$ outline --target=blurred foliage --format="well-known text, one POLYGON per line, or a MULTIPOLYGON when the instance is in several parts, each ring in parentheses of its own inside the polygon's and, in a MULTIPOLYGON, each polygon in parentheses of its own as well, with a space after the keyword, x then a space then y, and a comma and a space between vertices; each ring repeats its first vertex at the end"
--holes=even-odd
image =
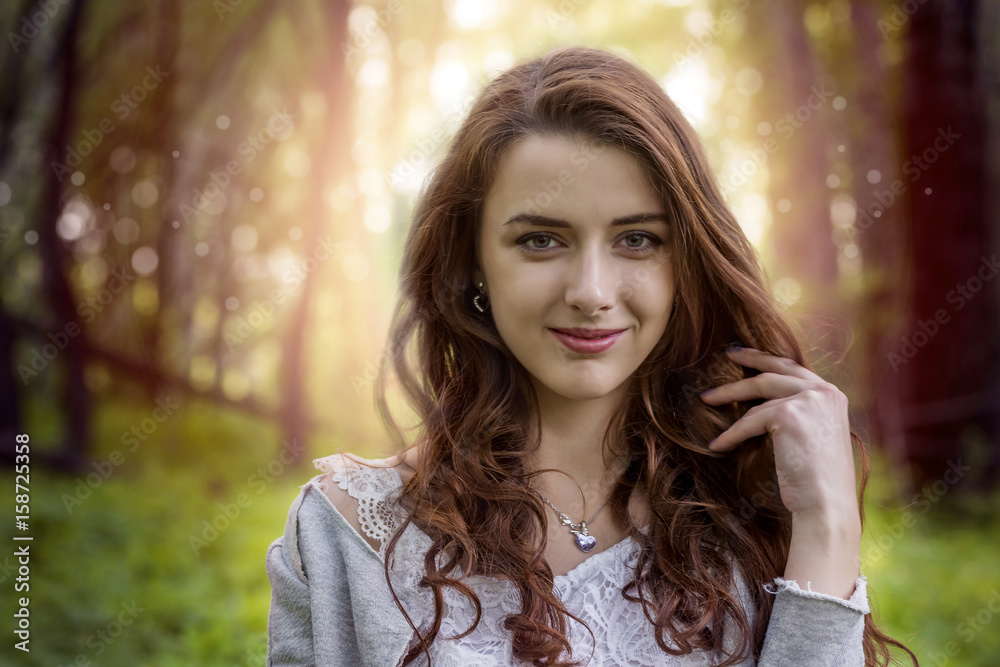
MULTIPOLYGON (((379 438, 380 428, 370 409, 370 377, 380 363, 397 290, 396 274, 416 195, 478 90, 501 70, 561 45, 582 44, 608 49, 634 61, 659 81, 696 127, 738 220, 770 269, 777 299, 788 307, 806 311, 820 301, 843 318, 851 311, 838 300, 861 298, 881 277, 863 271, 856 238, 839 225, 814 242, 826 263, 841 267, 834 284, 820 284, 775 262, 807 249, 778 253, 770 239, 787 223, 827 209, 836 190, 798 194, 831 171, 844 175, 839 199, 850 198, 851 151, 863 127, 841 99, 827 101, 806 121, 829 158, 807 169, 796 157, 802 133, 779 134, 782 115, 802 108, 823 68, 851 72, 861 47, 851 38, 851 4, 845 0, 813 4, 803 21, 786 23, 814 48, 803 88, 789 89, 768 58, 786 59, 754 34, 756 23, 797 11, 794 4, 771 10, 739 0, 611 3, 453 0, 412 0, 349 5, 347 41, 332 44, 323 32, 337 2, 277 3, 273 0, 205 3, 187 0, 154 6, 85 2, 76 105, 60 160, 89 143, 103 118, 115 125, 64 178, 62 215, 55 229, 73 256, 66 273, 77 305, 102 296, 116 270, 134 272, 128 288, 82 320, 89 342, 108 354, 87 360, 86 385, 93 393, 109 392, 123 381, 114 356, 145 359, 192 389, 276 410, 284 398, 281 382, 292 349, 302 349, 306 410, 317 427, 352 440, 379 438), (778 140, 777 152, 762 163, 752 158, 768 134, 778 140), (268 135, 276 109, 291 116, 291 126, 268 135), (323 151, 323 136, 334 126, 337 150, 323 151), (300 300, 307 299, 308 318, 295 319, 300 300), (339 86, 337 54, 343 57, 346 79, 339 86), (231 162, 241 170, 235 177, 225 170, 231 162), (148 67, 168 74, 149 79, 148 67), (282 303, 268 301, 277 289, 282 303), (739 170, 752 162, 749 178, 739 170)), ((52 92, 25 90, 15 143, 0 177, 10 189, 9 201, 0 207, 9 241, 1 245, 0 298, 12 318, 48 322, 38 231, 38 173, 51 169, 42 148, 52 92)), ((56 83, 41 61, 62 13, 29 44, 38 51, 35 76, 56 83)), ((896 34, 870 55, 887 69, 899 63, 896 34)), ((51 397, 59 387, 51 369, 30 380, 30 390, 51 397)), ((18 340, 14 362, 27 365, 39 340, 18 340)), ((868 323, 861 317, 834 324, 864 339, 868 323)), ((10 5, 7 26, 18 24, 10 5)))

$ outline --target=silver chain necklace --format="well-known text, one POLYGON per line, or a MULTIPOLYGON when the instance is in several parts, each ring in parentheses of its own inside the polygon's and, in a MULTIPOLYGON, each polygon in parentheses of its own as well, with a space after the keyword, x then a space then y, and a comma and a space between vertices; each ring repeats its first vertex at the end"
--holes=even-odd
POLYGON ((607 504, 610 499, 610 494, 609 496, 589 521, 581 521, 579 524, 573 523, 569 517, 561 512, 546 498, 540 494, 537 490, 530 489, 545 502, 556 512, 560 519, 562 524, 569 526, 570 531, 574 536, 574 540, 579 549, 584 552, 590 552, 596 545, 596 540, 593 536, 589 535, 587 524, 592 523, 600 512, 607 504))

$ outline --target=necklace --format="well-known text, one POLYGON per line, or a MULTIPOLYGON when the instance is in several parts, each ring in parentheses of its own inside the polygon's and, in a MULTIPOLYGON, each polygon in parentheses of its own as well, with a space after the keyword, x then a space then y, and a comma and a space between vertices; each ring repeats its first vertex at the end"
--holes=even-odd
POLYGON ((532 489, 532 491, 551 507, 556 512, 560 519, 562 524, 569 526, 570 531, 574 536, 575 543, 582 552, 590 552, 596 545, 596 539, 588 533, 587 524, 593 522, 610 499, 610 495, 589 521, 582 521, 578 524, 572 522, 570 518, 558 510, 548 499, 543 496, 536 490, 532 489))

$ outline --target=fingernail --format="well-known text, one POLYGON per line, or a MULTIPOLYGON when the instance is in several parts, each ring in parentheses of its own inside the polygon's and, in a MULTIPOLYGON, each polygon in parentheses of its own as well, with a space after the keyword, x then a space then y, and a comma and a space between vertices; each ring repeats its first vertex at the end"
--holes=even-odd
POLYGON ((726 351, 731 353, 740 351, 744 347, 738 342, 731 344, 727 346, 726 351))
POLYGON ((715 391, 716 388, 710 388, 700 393, 701 396, 706 396, 710 394, 715 391))

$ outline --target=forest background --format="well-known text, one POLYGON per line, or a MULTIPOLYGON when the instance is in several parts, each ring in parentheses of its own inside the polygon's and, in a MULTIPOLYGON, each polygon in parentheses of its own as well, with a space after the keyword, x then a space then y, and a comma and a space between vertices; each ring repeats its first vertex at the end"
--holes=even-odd
POLYGON ((1000 4, 995 0, 861 1, 647 0, 619 3, 578 0, 395 0, 364 5, 340 0, 159 0, 142 4, 95 0, 17 0, 0 7, 0 447, 5 503, 0 560, 2 665, 265 665, 269 588, 263 560, 315 458, 345 450, 376 458, 396 451, 373 409, 372 380, 385 363, 385 338, 397 291, 397 271, 417 192, 483 83, 514 63, 569 43, 608 48, 654 74, 701 135, 728 202, 760 254, 775 296, 809 336, 812 363, 850 396, 853 423, 873 451, 862 565, 877 621, 929 665, 994 665, 1000 655, 1000 572, 995 564, 1000 528, 1000 264, 1000 4), (25 597, 30 615, 30 654, 16 649, 19 611, 25 597), (28 547, 29 592, 16 554, 28 547), (30 483, 16 474, 28 464, 30 483))

